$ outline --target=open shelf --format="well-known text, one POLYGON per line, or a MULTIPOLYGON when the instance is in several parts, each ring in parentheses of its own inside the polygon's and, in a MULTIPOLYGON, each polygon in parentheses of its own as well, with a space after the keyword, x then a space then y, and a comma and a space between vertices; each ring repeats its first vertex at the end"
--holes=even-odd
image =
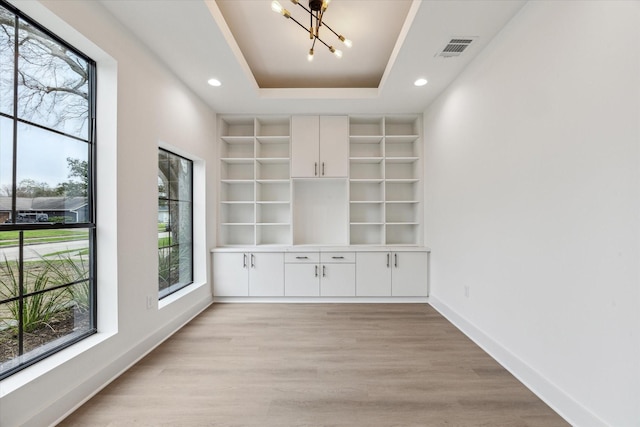
POLYGON ((230 137, 254 137, 254 121, 253 117, 241 117, 226 117, 220 121, 220 132, 221 138, 230 137))
POLYGON ((264 116, 266 117, 260 117, 255 119, 256 129, 256 136, 260 137, 269 136, 281 137, 283 136, 290 137, 290 121, 288 116, 275 116, 271 117, 264 116))
POLYGON ((377 116, 351 116, 349 122, 349 132, 350 138, 364 136, 380 136, 384 135, 383 129, 384 125, 384 118, 377 116))
POLYGON ((387 224, 385 233, 386 237, 386 244, 391 245, 414 245, 418 244, 418 235, 417 230, 419 226, 416 224, 387 224))
POLYGON ((422 170, 420 161, 422 152, 421 141, 421 115, 388 115, 386 116, 350 116, 350 198, 350 243, 355 245, 362 244, 367 245, 384 244, 415 245, 422 241, 419 237, 421 187, 422 170))
POLYGON ((235 246, 242 245, 251 246, 255 244, 255 229, 254 225, 245 225, 223 224, 220 229, 221 237, 221 241, 225 242, 225 245, 235 246))
POLYGON ((350 224, 350 243, 353 245, 380 245, 384 244, 384 224, 350 224))
POLYGON ((225 246, 269 244, 291 243, 291 222, 290 145, 290 116, 264 116, 258 117, 236 116, 222 116, 219 120, 220 192, 219 197, 219 209, 220 223, 218 245, 225 246))
POLYGON ((256 160, 256 167, 257 179, 262 180, 288 180, 290 177, 289 158, 271 158, 269 159, 262 159, 256 160))
POLYGON ((362 202, 361 203, 351 202, 350 205, 350 223, 371 223, 382 224, 384 221, 384 211, 382 202, 378 203, 362 202))

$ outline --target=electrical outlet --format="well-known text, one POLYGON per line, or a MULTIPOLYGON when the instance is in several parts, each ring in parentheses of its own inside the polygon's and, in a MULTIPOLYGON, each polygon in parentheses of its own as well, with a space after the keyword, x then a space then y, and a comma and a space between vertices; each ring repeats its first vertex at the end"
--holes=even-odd
POLYGON ((470 294, 470 286, 466 285, 464 287, 464 296, 467 298, 469 298, 470 294))
POLYGON ((152 309, 153 307, 153 297, 150 295, 148 295, 146 299, 146 303, 147 309, 152 309))

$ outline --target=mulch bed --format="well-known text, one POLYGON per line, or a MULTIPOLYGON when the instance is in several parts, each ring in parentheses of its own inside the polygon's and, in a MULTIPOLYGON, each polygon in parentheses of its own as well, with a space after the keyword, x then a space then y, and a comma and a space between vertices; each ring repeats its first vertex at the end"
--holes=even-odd
MULTIPOLYGON (((44 324, 32 331, 24 334, 23 343, 25 353, 71 333, 75 330, 81 330, 89 327, 89 318, 88 313, 84 313, 79 316, 75 315, 73 309, 62 311, 51 320, 48 324, 44 324)), ((17 329, 11 328, 0 331, 0 364, 8 361, 18 356, 18 336, 17 329)))

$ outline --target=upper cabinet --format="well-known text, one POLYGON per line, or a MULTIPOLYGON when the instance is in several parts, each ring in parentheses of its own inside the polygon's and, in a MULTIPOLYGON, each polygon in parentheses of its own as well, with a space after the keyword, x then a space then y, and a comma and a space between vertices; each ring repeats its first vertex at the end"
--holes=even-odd
POLYGON ((296 178, 344 178, 348 177, 349 121, 347 116, 291 116, 291 177, 296 178))

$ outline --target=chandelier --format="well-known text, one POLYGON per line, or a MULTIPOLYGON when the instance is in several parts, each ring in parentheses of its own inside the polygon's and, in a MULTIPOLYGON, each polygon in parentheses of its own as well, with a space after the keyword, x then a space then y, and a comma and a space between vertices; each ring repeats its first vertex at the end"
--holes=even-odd
POLYGON ((342 51, 338 50, 321 39, 319 32, 321 27, 324 26, 338 38, 342 42, 348 47, 352 46, 351 40, 347 39, 343 36, 337 33, 328 25, 323 20, 324 14, 327 9, 330 0, 309 0, 309 8, 299 3, 299 0, 289 0, 293 3, 304 9, 310 16, 310 23, 308 28, 302 24, 290 14, 288 10, 283 8, 277 0, 273 0, 271 7, 273 11, 283 15, 285 18, 293 20, 299 26, 309 33, 309 38, 313 41, 307 57, 308 61, 312 61, 314 56, 314 48, 317 40, 323 44, 338 58, 342 58, 342 51))

